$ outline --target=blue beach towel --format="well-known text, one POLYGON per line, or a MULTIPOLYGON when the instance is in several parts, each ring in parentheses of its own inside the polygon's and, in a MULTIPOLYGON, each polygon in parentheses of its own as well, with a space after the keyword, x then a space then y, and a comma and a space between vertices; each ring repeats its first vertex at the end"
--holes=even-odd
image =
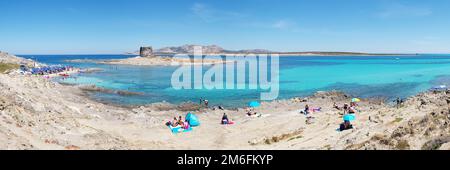
POLYGON ((181 132, 187 133, 185 132, 190 132, 194 129, 191 127, 190 127, 187 129, 182 129, 182 127, 174 127, 168 126, 172 133, 177 134, 181 132))

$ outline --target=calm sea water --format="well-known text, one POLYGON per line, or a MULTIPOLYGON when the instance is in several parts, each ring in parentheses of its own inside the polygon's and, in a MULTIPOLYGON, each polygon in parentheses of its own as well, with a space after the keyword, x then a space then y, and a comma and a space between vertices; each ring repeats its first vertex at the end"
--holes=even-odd
MULTIPOLYGON (((411 96, 437 85, 450 85, 450 55, 429 55, 409 56, 338 56, 280 57, 280 99, 310 95, 317 91, 334 90, 340 90, 358 97, 384 97, 391 98, 411 96)), ((87 74, 79 74, 76 79, 56 80, 67 83, 82 84, 93 84, 106 88, 145 93, 140 96, 123 96, 115 94, 92 93, 91 97, 102 101, 120 104, 138 105, 164 101, 172 103, 179 103, 187 101, 198 102, 201 97, 208 99, 212 105, 241 106, 250 101, 259 99, 261 90, 174 90, 171 85, 171 77, 176 67, 123 66, 88 63, 68 63, 64 60, 81 59, 120 59, 134 56, 120 55, 23 55, 22 57, 34 59, 41 63, 70 65, 83 68, 100 68, 104 71, 87 74)))

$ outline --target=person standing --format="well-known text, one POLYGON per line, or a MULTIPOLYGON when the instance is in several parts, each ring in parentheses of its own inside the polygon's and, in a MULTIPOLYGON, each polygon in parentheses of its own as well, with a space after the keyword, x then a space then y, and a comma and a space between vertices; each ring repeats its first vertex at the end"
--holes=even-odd
POLYGON ((398 110, 401 104, 401 101, 399 97, 397 97, 396 102, 396 107, 398 110))
POLYGON ((208 108, 209 101, 208 100, 204 100, 205 107, 208 108))

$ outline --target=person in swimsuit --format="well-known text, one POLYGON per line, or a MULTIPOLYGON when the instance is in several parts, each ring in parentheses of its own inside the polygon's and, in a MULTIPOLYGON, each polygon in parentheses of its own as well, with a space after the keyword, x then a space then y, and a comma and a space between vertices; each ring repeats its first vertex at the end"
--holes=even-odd
POLYGON ((178 121, 176 117, 174 117, 173 121, 170 123, 172 123, 171 126, 174 127, 178 126, 178 121))
POLYGON ((177 122, 178 125, 183 126, 184 124, 182 117, 183 116, 179 116, 179 118, 177 122))

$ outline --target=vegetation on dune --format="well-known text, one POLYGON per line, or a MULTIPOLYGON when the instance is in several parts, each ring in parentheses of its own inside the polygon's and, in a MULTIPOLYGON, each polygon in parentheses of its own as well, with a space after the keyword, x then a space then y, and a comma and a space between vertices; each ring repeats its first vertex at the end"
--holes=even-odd
POLYGON ((4 63, 0 63, 0 74, 5 72, 9 70, 16 69, 20 68, 18 67, 20 66, 16 64, 4 63))

